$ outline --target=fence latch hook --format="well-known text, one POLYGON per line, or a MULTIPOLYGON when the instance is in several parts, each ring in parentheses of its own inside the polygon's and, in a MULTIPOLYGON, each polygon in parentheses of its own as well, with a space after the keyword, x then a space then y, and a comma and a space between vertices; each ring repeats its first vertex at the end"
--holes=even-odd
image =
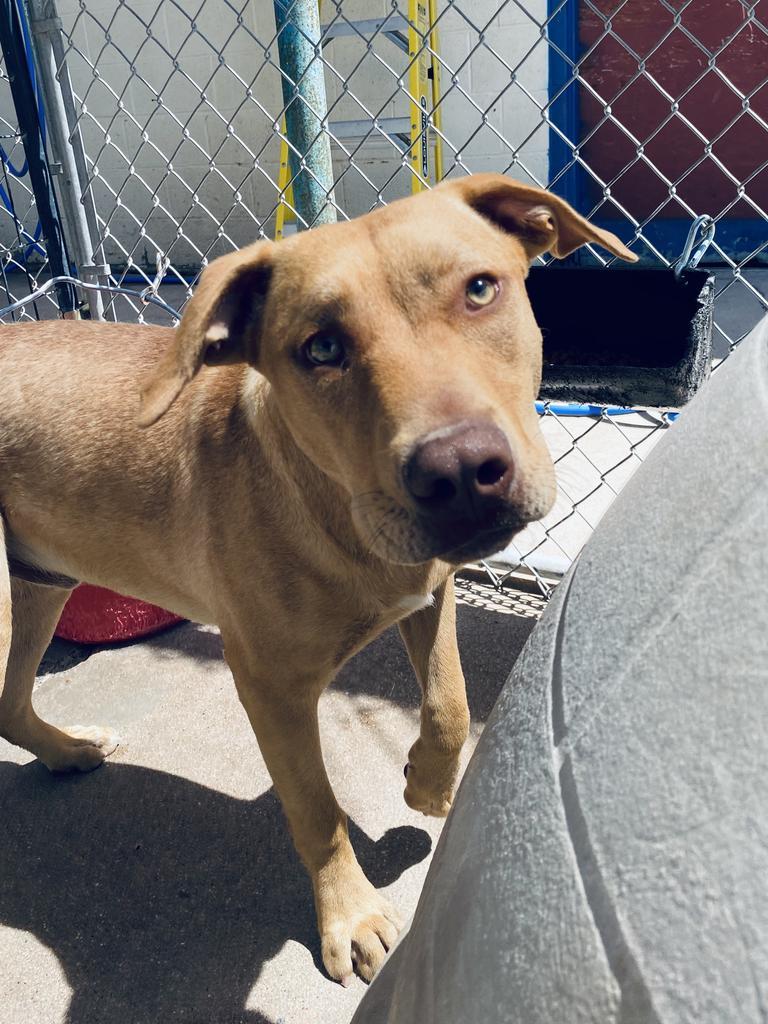
POLYGON ((150 296, 157 297, 160 286, 171 262, 169 258, 159 250, 156 254, 156 273, 155 277, 151 283, 141 291, 140 296, 141 300, 146 304, 149 300, 150 296))
POLYGON ((716 227, 714 219, 708 215, 700 215, 693 222, 689 231, 682 254, 673 265, 674 277, 679 278, 683 271, 697 268, 698 264, 714 239, 716 227))

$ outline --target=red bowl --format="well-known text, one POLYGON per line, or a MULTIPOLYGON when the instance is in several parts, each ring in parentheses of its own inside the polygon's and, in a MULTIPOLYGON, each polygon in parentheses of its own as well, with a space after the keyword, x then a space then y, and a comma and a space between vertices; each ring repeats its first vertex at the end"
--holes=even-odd
POLYGON ((91 644, 125 641, 154 634, 184 620, 178 616, 155 606, 133 598, 128 598, 105 589, 83 583, 74 590, 64 608, 55 632, 56 637, 71 641, 91 644))

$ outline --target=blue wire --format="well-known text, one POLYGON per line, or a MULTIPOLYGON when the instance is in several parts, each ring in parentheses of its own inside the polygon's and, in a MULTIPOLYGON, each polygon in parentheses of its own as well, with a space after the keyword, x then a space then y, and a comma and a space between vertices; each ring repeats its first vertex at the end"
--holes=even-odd
POLYGON ((41 245, 37 244, 42 233, 42 226, 39 219, 34 232, 34 235, 30 236, 28 232, 22 228, 22 232, 26 237, 31 239, 31 243, 25 252, 25 259, 27 259, 32 251, 36 251, 45 259, 47 255, 45 250, 41 245))
MULTIPOLYGON (((642 411, 633 408, 619 407, 607 407, 596 404, 558 403, 546 403, 538 400, 535 404, 537 412, 542 415, 546 412, 551 412, 560 416, 583 416, 599 417, 604 415, 611 416, 619 416, 633 414, 642 411)), ((666 412, 666 418, 670 421, 674 421, 680 416, 679 412, 666 412)))
POLYGON ((0 200, 9 212, 12 212, 12 208, 9 197, 6 192, 2 184, 0 184, 0 200))
MULTIPOLYGON (((40 221, 38 220, 33 236, 20 225, 20 231, 31 243, 25 251, 25 259, 28 258, 32 251, 37 251, 44 259, 46 255, 45 251, 38 243, 40 237, 42 232, 42 227, 40 221)), ((11 200, 2 184, 0 184, 0 200, 11 215, 14 216, 14 209, 11 200)))
POLYGON ((28 164, 26 157, 21 168, 17 169, 11 161, 9 156, 1 144, 0 147, 0 159, 6 166, 9 170, 12 176, 20 178, 26 174, 28 169, 28 164))
POLYGON ((35 97, 43 144, 45 147, 47 131, 44 106, 41 100, 40 91, 35 65, 30 31, 23 0, 17 0, 17 6, 24 44, 25 54, 35 97))

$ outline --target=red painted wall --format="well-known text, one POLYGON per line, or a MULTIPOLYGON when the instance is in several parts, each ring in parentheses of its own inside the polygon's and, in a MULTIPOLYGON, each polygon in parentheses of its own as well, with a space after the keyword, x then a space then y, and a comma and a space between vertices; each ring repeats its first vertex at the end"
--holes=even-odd
MULTIPOLYGON (((591 138, 581 146, 584 158, 607 183, 616 178, 611 193, 637 218, 647 218, 662 204, 661 217, 688 217, 663 181, 645 161, 636 159, 636 146, 620 128, 605 119, 604 104, 610 104, 614 115, 643 144, 646 158, 673 181, 683 175, 676 192, 696 211, 750 218, 761 215, 738 193, 738 187, 717 164, 717 159, 741 182, 750 177, 745 193, 768 214, 768 168, 759 170, 768 157, 768 0, 756 0, 755 21, 746 21, 747 0, 695 0, 687 6, 682 0, 631 0, 614 16, 617 0, 581 0, 579 30, 582 52, 595 47, 580 67, 583 79, 600 95, 598 100, 583 85, 579 87, 582 140, 599 124, 591 138), (637 73, 639 60, 645 60, 648 73, 678 102, 680 115, 670 118, 670 101, 645 75, 620 92, 637 73), (681 118, 689 120, 709 141, 720 135, 707 155, 705 145, 681 118), (748 97, 748 110, 723 76, 748 97), (681 12, 681 24, 674 28, 674 13, 681 12), (708 65, 714 52, 718 71, 708 65), (612 35, 606 35, 606 23, 610 23, 612 35)), ((614 215, 609 199, 599 212, 606 217, 614 215)), ((599 200, 600 187, 594 186, 594 202, 599 200)))

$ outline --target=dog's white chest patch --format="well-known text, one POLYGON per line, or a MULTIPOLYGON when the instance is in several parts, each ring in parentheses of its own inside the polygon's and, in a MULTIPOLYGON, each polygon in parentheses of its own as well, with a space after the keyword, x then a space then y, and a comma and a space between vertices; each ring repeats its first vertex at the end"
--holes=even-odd
POLYGON ((403 596, 398 603, 398 607, 406 612, 411 613, 433 605, 435 601, 434 594, 431 593, 426 595, 415 594, 403 596))

